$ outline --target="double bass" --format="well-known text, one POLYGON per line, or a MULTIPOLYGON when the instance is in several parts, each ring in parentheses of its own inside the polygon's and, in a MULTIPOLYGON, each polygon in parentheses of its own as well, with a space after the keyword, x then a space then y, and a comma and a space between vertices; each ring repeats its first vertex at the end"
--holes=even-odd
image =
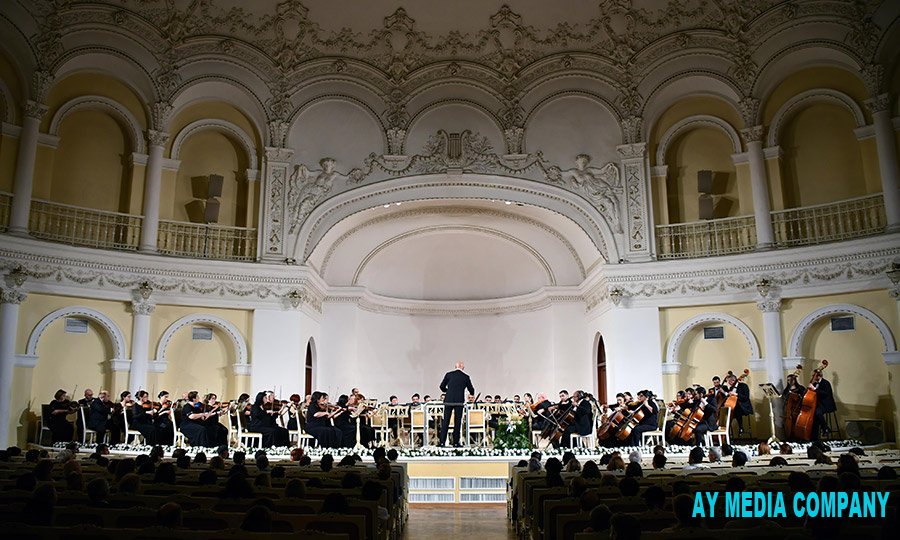
MULTIPOLYGON (((737 397, 736 393, 730 393, 725 400, 723 406, 732 409, 737 405, 737 397)), ((730 391, 735 391, 737 384, 741 383, 750 373, 750 369, 745 369, 741 376, 736 379, 735 388, 731 388, 730 391)), ((734 375, 730 370, 728 373, 729 376, 734 375)))
POLYGON ((810 384, 806 391, 801 403, 800 410, 793 428, 793 434, 796 438, 806 441, 812 440, 814 421, 814 417, 817 404, 817 398, 816 391, 812 386, 817 374, 821 374, 828 365, 828 361, 823 359, 820 367, 816 368, 813 372, 810 384))
MULTIPOLYGON (((789 440, 795 437, 795 425, 801 409, 802 396, 796 392, 788 392, 787 398, 784 404, 784 414, 783 427, 785 438, 789 440)), ((795 371, 792 374, 795 380, 798 380, 802 372, 802 365, 798 364, 795 371)))

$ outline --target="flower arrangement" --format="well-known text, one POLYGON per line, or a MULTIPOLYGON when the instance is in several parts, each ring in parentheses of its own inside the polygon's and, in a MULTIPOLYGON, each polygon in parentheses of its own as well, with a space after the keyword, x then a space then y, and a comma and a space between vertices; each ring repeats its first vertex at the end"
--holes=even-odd
POLYGON ((510 417, 509 421, 501 418, 493 440, 494 448, 502 450, 511 449, 531 449, 530 431, 527 423, 510 417))

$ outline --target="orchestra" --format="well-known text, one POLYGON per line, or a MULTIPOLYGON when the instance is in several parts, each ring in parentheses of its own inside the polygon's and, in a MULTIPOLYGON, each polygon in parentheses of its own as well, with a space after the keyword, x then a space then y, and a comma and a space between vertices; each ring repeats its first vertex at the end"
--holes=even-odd
MULTIPOLYGON (((426 429, 445 442, 449 429, 448 416, 462 416, 463 407, 487 408, 486 425, 489 433, 497 429, 506 415, 514 415, 529 423, 532 431, 549 446, 570 446, 572 435, 595 435, 599 446, 641 445, 644 433, 661 431, 668 444, 703 445, 706 433, 720 429, 727 409, 738 422, 738 433, 742 432, 740 418, 753 416, 749 385, 743 382, 749 370, 739 377, 729 371, 723 380, 714 376, 709 390, 695 384, 677 392, 674 400, 665 405, 649 390, 640 390, 635 399, 627 390, 616 394, 614 403, 600 403, 588 392, 560 390, 554 403, 541 391, 534 399, 528 391, 504 400, 500 395, 472 396, 454 396, 459 400, 447 405, 443 393, 438 401, 415 392, 404 405, 393 394, 385 404, 366 399, 356 387, 332 404, 327 393, 316 391, 309 395, 293 394, 289 400, 276 400, 274 391, 260 391, 252 403, 246 393, 232 402, 220 402, 216 393, 207 393, 201 401, 198 391, 187 392, 175 403, 167 390, 160 391, 153 402, 148 391, 122 392, 117 403, 111 400, 109 390, 101 389, 95 398, 93 390, 85 389, 83 399, 73 403, 65 390, 59 389, 45 409, 46 423, 54 442, 71 441, 75 435, 75 427, 68 417, 74 413, 84 416, 84 425, 110 444, 120 442, 127 418, 127 428, 141 433, 145 444, 171 445, 177 432, 192 446, 213 447, 231 443, 238 414, 247 431, 262 434, 262 447, 288 446, 292 433, 306 433, 315 440, 315 444, 325 448, 352 447, 372 448, 378 445, 403 445, 413 410, 426 410, 425 404, 451 407, 451 415, 442 416, 437 408, 428 409, 426 429), (374 416, 381 419, 376 428, 374 416)), ((801 368, 786 376, 786 384, 780 395, 784 410, 783 441, 810 441, 829 434, 825 416, 837 410, 832 387, 822 373, 828 361, 822 361, 822 366, 814 371, 809 385, 803 386, 799 380, 801 368)))

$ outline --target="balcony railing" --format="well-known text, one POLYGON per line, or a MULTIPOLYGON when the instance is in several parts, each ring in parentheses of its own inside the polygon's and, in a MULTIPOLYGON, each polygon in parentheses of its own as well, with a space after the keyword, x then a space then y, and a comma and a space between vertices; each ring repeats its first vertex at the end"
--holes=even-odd
POLYGON ((658 259, 673 259, 705 257, 740 253, 753 250, 756 246, 755 220, 753 216, 741 216, 739 217, 657 226, 656 231, 658 254, 658 259))
POLYGON ((246 261, 255 260, 257 239, 256 228, 231 227, 164 220, 160 220, 157 245, 159 253, 170 255, 199 258, 246 261))
POLYGON ((0 232, 5 232, 8 228, 13 194, 0 191, 0 232))
POLYGON ((772 212, 774 235, 776 244, 781 247, 815 244, 874 235, 885 231, 886 221, 882 193, 837 202, 772 212))
POLYGON ((35 237, 75 245, 121 250, 137 250, 140 240, 142 216, 90 209, 32 198, 28 232, 35 237))

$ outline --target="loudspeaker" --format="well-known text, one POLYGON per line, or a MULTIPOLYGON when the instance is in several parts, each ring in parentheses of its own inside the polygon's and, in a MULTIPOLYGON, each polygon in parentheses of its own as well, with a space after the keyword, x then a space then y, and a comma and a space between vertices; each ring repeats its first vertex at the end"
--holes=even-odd
POLYGON ((714 179, 713 171, 709 170, 701 170, 697 172, 698 180, 698 191, 702 194, 714 194, 713 177, 714 179))
POLYGON ((210 198, 206 200, 205 208, 204 221, 207 223, 217 223, 220 207, 220 202, 214 198, 210 198))
POLYGON ((211 198, 206 200, 195 200, 188 203, 185 206, 189 219, 192 223, 217 223, 220 206, 220 202, 216 199, 211 198))
POLYGON ((852 420, 847 420, 845 426, 845 432, 848 439, 858 440, 865 445, 876 445, 885 442, 884 425, 883 420, 873 419, 854 419, 852 420))
POLYGON ((219 175, 211 174, 208 178, 208 191, 205 197, 201 198, 208 198, 221 197, 224 179, 223 176, 219 175))
POLYGON ((212 174, 207 176, 196 176, 191 178, 192 196, 196 199, 207 199, 215 197, 221 197, 224 179, 221 175, 212 174))
POLYGON ((715 198, 708 194, 702 192, 699 198, 699 218, 702 220, 710 220, 715 218, 715 198))

